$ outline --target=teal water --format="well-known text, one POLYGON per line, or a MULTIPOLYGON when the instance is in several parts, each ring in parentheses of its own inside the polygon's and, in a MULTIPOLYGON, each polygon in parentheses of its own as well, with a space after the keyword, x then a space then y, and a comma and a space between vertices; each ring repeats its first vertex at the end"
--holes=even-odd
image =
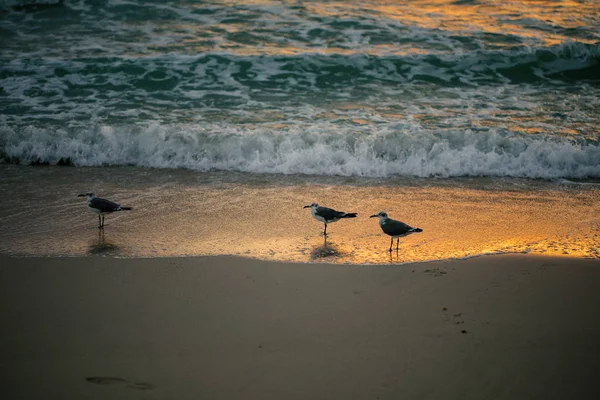
POLYGON ((45 6, 23 8, 24 1, 3 0, 0 5, 0 157, 6 162, 108 166, 129 165, 142 167, 270 173, 380 177, 403 176, 433 177, 498 176, 541 178, 596 178, 600 176, 600 148, 598 143, 600 120, 600 7, 598 2, 542 1, 520 2, 470 1, 362 1, 358 2, 312 1, 93 1, 89 0, 37 1, 45 6))

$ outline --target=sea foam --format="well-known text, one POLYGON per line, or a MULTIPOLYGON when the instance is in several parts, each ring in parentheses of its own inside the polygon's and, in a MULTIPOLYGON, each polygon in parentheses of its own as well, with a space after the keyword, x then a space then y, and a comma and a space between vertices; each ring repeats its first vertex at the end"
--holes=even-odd
POLYGON ((153 123, 146 126, 97 126, 86 129, 43 129, 30 126, 16 130, 5 126, 0 129, 0 152, 5 162, 58 164, 64 162, 77 166, 94 166, 127 165, 156 168, 181 168, 202 171, 218 170, 263 173, 329 175, 378 177, 405 176, 427 177, 496 176, 540 178, 580 178, 600 176, 600 147, 596 141, 557 136, 516 134, 496 131, 478 132, 451 130, 435 133, 400 125, 375 128, 347 128, 343 131, 337 126, 322 123, 284 129, 262 128, 246 129, 239 127, 214 125, 201 127, 186 125, 164 125, 153 123))

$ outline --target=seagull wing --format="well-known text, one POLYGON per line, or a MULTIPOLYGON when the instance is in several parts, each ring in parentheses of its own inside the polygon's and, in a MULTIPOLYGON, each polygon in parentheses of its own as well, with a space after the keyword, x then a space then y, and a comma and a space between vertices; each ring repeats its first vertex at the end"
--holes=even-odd
POLYGON ((318 206, 316 210, 315 214, 323 218, 327 221, 331 221, 335 219, 339 219, 343 217, 346 213, 334 210, 330 208, 318 206))
POLYGON ((410 233, 414 228, 400 221, 393 220, 388 218, 385 223, 381 225, 383 232, 391 236, 395 236, 404 235, 410 233))
POLYGON ((89 203, 91 207, 96 209, 102 212, 111 212, 120 210, 120 205, 105 199, 99 198, 94 198, 89 203))

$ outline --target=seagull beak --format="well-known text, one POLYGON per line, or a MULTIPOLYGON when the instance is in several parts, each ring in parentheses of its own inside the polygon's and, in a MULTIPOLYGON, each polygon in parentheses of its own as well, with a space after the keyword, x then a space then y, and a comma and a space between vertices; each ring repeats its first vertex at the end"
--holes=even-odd
POLYGON ((76 197, 86 197, 86 195, 84 194, 80 194, 76 197))
POLYGON ((311 208, 311 205, 307 205, 302 208, 311 208))
POLYGON ((376 213, 375 215, 372 215, 368 218, 378 217, 378 216, 376 213))

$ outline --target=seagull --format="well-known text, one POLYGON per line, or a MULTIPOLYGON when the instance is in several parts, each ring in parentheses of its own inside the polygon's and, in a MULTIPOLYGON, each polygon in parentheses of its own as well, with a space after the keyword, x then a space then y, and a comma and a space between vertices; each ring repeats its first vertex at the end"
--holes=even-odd
POLYGON ((120 205, 105 199, 96 197, 95 193, 90 192, 83 194, 79 194, 78 197, 87 197, 88 206, 90 210, 98 214, 98 218, 99 224, 98 228, 104 228, 104 214, 119 211, 127 210, 131 210, 131 207, 121 207, 120 205))
POLYGON ((422 229, 418 228, 414 228, 400 221, 394 220, 388 217, 387 212, 381 211, 376 214, 370 216, 370 218, 377 217, 379 218, 379 224, 385 234, 391 236, 391 240, 390 247, 389 251, 392 252, 393 239, 397 239, 397 246, 396 251, 398 251, 399 243, 399 238, 415 233, 422 232, 422 229))
POLYGON ((330 223, 336 222, 340 219, 345 218, 355 218, 357 215, 357 213, 348 213, 334 210, 330 208, 319 206, 316 202, 311 204, 303 207, 304 208, 311 208, 311 213, 314 218, 319 221, 324 223, 324 235, 326 235, 327 224, 330 223))

